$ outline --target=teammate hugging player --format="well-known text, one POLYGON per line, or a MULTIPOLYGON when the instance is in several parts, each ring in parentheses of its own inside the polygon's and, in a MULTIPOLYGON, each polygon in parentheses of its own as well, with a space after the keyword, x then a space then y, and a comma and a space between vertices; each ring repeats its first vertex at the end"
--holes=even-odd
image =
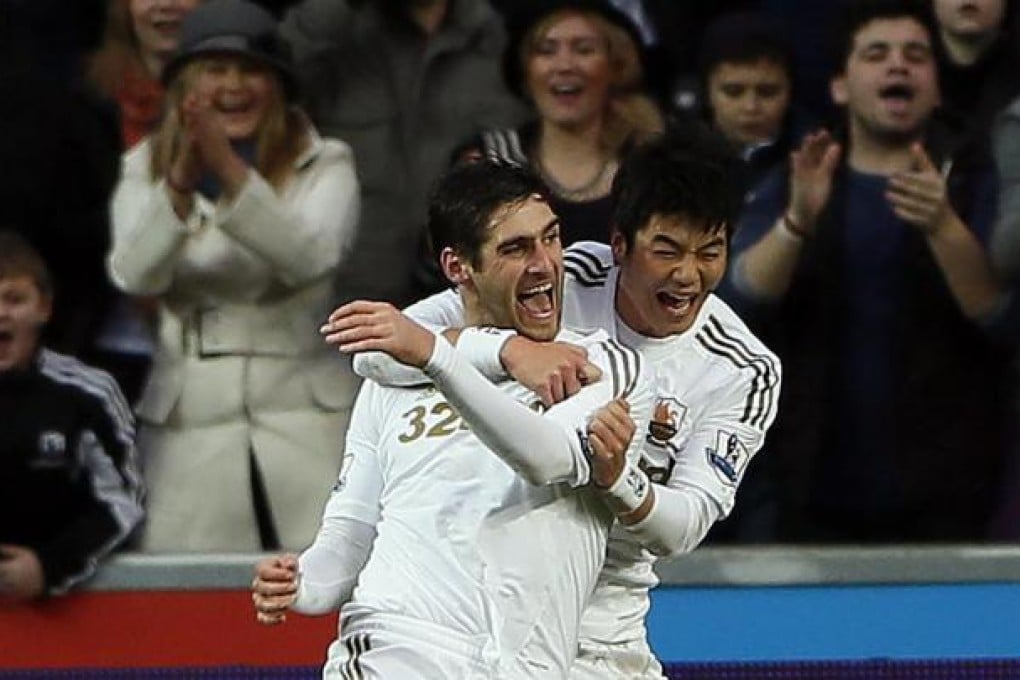
MULTIPOLYGON (((656 557, 688 552, 699 544, 714 522, 728 515, 747 464, 759 449, 776 412, 781 377, 779 361, 713 292, 725 274, 731 227, 740 209, 741 196, 731 179, 740 172, 740 162, 720 139, 698 129, 669 134, 635 149, 623 162, 613 185, 614 216, 611 246, 582 242, 567 249, 563 315, 566 328, 599 328, 642 354, 655 373, 655 406, 636 477, 653 489, 635 512, 624 514, 611 534, 605 566, 582 621, 579 651, 570 678, 661 678, 662 670, 647 644, 644 621, 649 605, 648 590, 659 583, 652 569, 656 557)), ((510 375, 554 401, 574 393, 584 381, 585 359, 555 344, 519 337, 493 338, 486 350, 472 350, 480 366, 504 366, 510 375)), ((407 314, 439 327, 459 327, 468 322, 455 295, 444 293, 409 307, 407 314)), ((355 370, 382 382, 404 381, 410 376, 395 365, 358 357, 355 370)))

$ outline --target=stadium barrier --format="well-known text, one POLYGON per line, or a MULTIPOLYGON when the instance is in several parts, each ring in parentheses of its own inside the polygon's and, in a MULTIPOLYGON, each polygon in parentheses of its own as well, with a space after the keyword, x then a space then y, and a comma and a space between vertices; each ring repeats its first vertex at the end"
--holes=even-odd
MULTIPOLYGON (((934 548, 709 548, 659 564, 663 585, 654 591, 649 626, 651 642, 673 678, 714 680, 773 679, 838 680, 1020 678, 1020 547, 947 546, 934 548)), ((171 678, 298 680, 317 678, 326 647, 335 635, 336 616, 311 618, 294 615, 282 626, 264 627, 254 621, 248 589, 257 555, 156 556, 123 554, 108 562, 82 591, 35 606, 0 610, 0 676, 1 680, 171 678)))

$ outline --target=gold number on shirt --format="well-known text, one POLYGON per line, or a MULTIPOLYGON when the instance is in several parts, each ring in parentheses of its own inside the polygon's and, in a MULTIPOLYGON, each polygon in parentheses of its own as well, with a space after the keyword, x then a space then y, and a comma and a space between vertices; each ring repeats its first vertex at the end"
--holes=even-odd
POLYGON ((459 416, 450 404, 443 402, 438 402, 432 409, 432 414, 435 415, 445 414, 440 421, 431 427, 426 434, 427 437, 437 437, 448 436, 454 433, 458 425, 459 416))
POLYGON ((425 406, 416 406, 403 414, 402 417, 408 420, 409 429, 398 436, 398 440, 402 443, 410 443, 422 437, 443 437, 451 435, 458 429, 467 429, 465 424, 460 422, 460 418, 455 409, 448 403, 440 400, 429 409, 425 406))

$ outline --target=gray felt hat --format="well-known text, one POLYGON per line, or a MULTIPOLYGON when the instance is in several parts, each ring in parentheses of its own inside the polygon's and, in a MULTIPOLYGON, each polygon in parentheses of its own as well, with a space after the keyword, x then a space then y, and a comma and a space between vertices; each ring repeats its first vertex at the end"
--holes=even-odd
POLYGON ((274 69, 281 79, 289 98, 296 98, 297 88, 289 46, 280 35, 273 15, 260 6, 246 0, 206 0, 184 18, 178 47, 162 72, 161 79, 165 86, 169 84, 184 65, 196 58, 213 55, 241 55, 262 63, 274 69))

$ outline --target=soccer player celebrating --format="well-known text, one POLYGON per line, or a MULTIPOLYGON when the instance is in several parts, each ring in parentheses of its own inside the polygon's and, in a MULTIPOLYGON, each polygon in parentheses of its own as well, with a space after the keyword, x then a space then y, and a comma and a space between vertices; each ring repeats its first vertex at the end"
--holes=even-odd
POLYGON ((638 509, 649 491, 626 460, 638 457, 641 439, 632 437, 636 427, 645 428, 651 408, 651 382, 639 354, 598 333, 586 336, 560 331, 563 266, 558 222, 542 193, 542 183, 524 169, 485 163, 454 170, 440 186, 431 204, 429 228, 445 274, 456 284, 470 325, 492 327, 448 334, 462 350, 502 328, 543 343, 555 339, 581 345, 597 369, 573 399, 544 410, 537 395, 514 381, 495 386, 461 357, 445 337, 433 334, 384 303, 356 302, 347 307, 337 339, 346 352, 379 351, 424 372, 436 385, 397 389, 366 382, 355 407, 341 471, 314 544, 300 556, 271 557, 257 564, 253 597, 260 622, 278 623, 288 608, 309 614, 330 611, 341 605, 341 637, 331 646, 324 677, 407 678, 565 677, 576 652, 580 617, 604 562, 612 516, 600 497, 607 496, 621 515, 638 509), (577 488, 590 484, 601 492, 577 488))
MULTIPOLYGON (((583 619, 578 654, 570 678, 661 678, 662 670, 646 642, 645 616, 649 606, 648 590, 658 584, 652 568, 656 557, 688 552, 699 544, 713 524, 730 513, 741 478, 775 416, 781 378, 779 361, 713 292, 725 274, 730 233, 742 201, 732 178, 740 173, 740 163, 720 139, 696 129, 669 134, 635 149, 624 161, 613 183, 614 227, 610 246, 584 242, 567 249, 563 315, 566 328, 601 328, 621 342, 640 351, 655 373, 655 404, 636 477, 651 489, 639 508, 623 515, 611 534, 605 566, 583 619)), ((557 343, 540 343, 529 337, 478 336, 491 340, 485 350, 474 345, 466 354, 481 366, 500 367, 552 403, 575 393, 584 382, 585 355, 557 343)), ((409 308, 406 313, 440 327, 458 327, 468 322, 456 297, 448 291, 409 308)), ((404 383, 413 375, 375 356, 358 356, 354 369, 377 380, 404 383)), ((331 316, 330 329, 343 327, 344 307, 331 316)))

